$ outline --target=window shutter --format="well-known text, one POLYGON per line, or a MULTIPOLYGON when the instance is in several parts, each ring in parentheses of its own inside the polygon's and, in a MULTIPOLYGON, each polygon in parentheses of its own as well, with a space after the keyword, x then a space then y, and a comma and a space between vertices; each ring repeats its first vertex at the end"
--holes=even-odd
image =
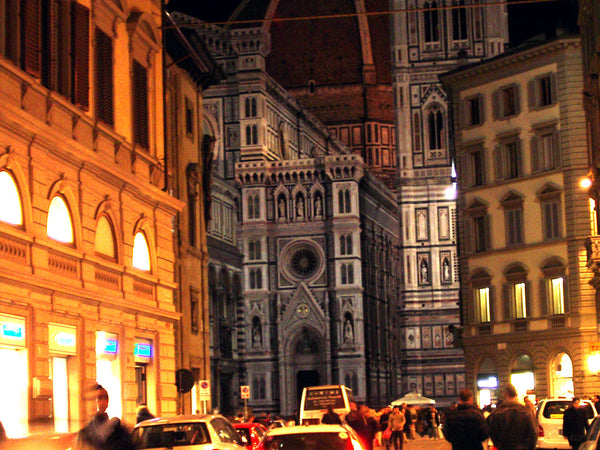
POLYGON ((564 288, 564 294, 563 292, 564 298, 564 308, 565 314, 569 313, 570 311, 570 304, 569 279, 567 275, 564 275, 564 280, 563 284, 564 288))
POLYGON ((492 97, 492 104, 493 118, 496 120, 500 118, 501 118, 500 101, 500 90, 497 90, 493 92, 492 97))
POLYGON ((548 278, 543 279, 539 280, 539 294, 541 310, 541 316, 544 317, 549 314, 548 295, 548 278))
POLYGON ((552 138, 552 155, 554 166, 554 168, 561 168, 562 162, 559 130, 554 130, 552 138))
POLYGON ((557 80, 556 73, 552 73, 549 75, 550 87, 551 99, 551 103, 553 104, 557 103, 558 99, 557 84, 557 80))
POLYGON ((472 288, 468 288, 466 291, 466 296, 467 302, 466 304, 471 306, 466 308, 467 312, 467 323, 470 324, 479 322, 477 313, 478 309, 477 299, 475 294, 475 290, 472 288))
POLYGON ((517 172, 519 177, 520 177, 524 175, 523 168, 523 157, 522 146, 522 142, 519 138, 516 142, 516 148, 518 157, 517 158, 517 172))
POLYGON ((504 179, 505 168, 503 164, 502 149, 501 145, 496 145, 494 149, 494 165, 496 180, 500 181, 504 179))
POLYGON ((518 85, 514 85, 514 90, 515 114, 519 114, 521 111, 521 107, 520 90, 520 86, 518 85))
POLYGON ((23 41, 23 47, 22 60, 23 68, 26 72, 35 77, 41 77, 41 71, 41 0, 23 0, 23 27, 22 31, 23 41))
POLYGON ((472 230, 473 226, 472 222, 473 218, 466 214, 464 222, 464 245, 465 253, 469 254, 473 252, 473 235, 472 230))
POLYGON ((537 79, 533 79, 528 82, 527 86, 528 96, 527 94, 528 100, 528 105, 529 109, 533 109, 537 108, 539 104, 539 100, 537 98, 538 85, 538 81, 537 79))
POLYGON ((149 149, 148 106, 148 97, 147 74, 146 68, 136 60, 133 60, 133 87, 134 131, 134 135, 135 143, 145 149, 149 149))
POLYGON ((532 173, 537 173, 540 169, 540 162, 539 149, 538 140, 539 140, 538 136, 533 136, 530 142, 531 164, 531 169, 532 173))
POLYGON ((532 306, 532 293, 531 284, 530 280, 525 282, 526 308, 526 313, 525 317, 530 318, 534 317, 532 306))
POLYGON ((96 59, 95 57, 96 66, 95 70, 96 86, 95 90, 96 94, 96 118, 111 126, 114 126, 113 105, 114 86, 113 79, 113 44, 112 39, 108 35, 98 28, 96 28, 95 36, 96 46, 96 59))
POLYGON ((57 71, 58 49, 59 19, 59 4, 58 0, 47 0, 46 20, 46 26, 44 34, 44 39, 42 43, 45 47, 43 54, 43 58, 41 70, 41 76, 42 84, 49 89, 53 90, 57 90, 57 71))
POLYGON ((486 213, 484 216, 485 234, 484 238, 485 240, 485 245, 486 251, 492 250, 491 249, 491 238, 490 219, 490 215, 486 213))
POLYGON ((506 320, 510 320, 511 316, 511 309, 509 289, 509 285, 505 282, 502 286, 502 295, 503 315, 503 319, 506 320))
POLYGON ((82 109, 87 110, 89 106, 89 47, 90 43, 89 28, 89 9, 76 2, 73 2, 73 66, 74 74, 73 78, 74 82, 73 98, 73 102, 82 109))
POLYGON ((495 286, 489 286, 490 292, 489 290, 490 311, 490 320, 492 323, 498 320, 496 309, 496 290, 495 286))
POLYGON ((484 124, 485 122, 485 116, 484 99, 483 95, 478 95, 478 99, 479 117, 479 124, 484 124))

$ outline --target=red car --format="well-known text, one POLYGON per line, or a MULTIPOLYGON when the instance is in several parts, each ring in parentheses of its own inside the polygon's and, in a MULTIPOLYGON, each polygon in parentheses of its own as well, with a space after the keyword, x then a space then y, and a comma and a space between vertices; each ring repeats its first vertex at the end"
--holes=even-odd
POLYGON ((259 444, 263 437, 266 432, 266 428, 262 424, 253 422, 254 423, 233 423, 233 426, 241 437, 246 439, 246 448, 249 450, 253 450, 257 449, 259 444))

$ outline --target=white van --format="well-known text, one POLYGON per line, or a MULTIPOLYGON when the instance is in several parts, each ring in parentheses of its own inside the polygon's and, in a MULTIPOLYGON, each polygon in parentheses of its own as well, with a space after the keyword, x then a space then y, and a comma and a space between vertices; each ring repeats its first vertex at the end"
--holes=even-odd
POLYGON ((350 413, 350 402, 354 401, 352 390, 343 385, 327 385, 325 386, 315 386, 303 388, 303 391, 300 406, 300 414, 299 418, 300 424, 307 425, 320 424, 323 416, 327 411, 327 406, 332 406, 334 412, 338 414, 343 421, 346 414, 350 413))

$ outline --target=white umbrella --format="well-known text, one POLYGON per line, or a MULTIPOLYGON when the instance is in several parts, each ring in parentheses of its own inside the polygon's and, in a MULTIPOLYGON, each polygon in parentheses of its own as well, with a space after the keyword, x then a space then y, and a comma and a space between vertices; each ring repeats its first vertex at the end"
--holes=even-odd
POLYGON ((413 392, 411 392, 396 400, 391 403, 392 406, 401 405, 405 403, 410 406, 411 405, 431 405, 436 403, 434 399, 432 399, 425 397, 420 394, 413 392))

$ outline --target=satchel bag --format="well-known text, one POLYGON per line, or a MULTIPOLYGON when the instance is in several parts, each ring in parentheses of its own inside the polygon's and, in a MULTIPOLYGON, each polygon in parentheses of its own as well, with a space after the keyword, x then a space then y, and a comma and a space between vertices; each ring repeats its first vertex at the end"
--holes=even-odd
POLYGON ((382 437, 384 438, 382 439, 389 440, 391 438, 392 432, 391 428, 388 427, 383 433, 382 437))

